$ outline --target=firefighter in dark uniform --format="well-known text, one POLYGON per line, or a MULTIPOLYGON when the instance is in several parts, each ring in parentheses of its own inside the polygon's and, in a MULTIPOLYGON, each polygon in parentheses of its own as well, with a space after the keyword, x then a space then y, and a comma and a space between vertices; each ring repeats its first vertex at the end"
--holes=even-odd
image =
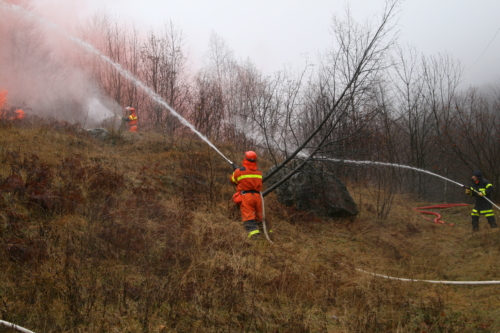
POLYGON ((490 182, 483 178, 482 174, 479 170, 475 170, 472 175, 472 187, 466 189, 466 194, 473 196, 476 198, 475 206, 471 213, 472 221, 472 231, 479 231, 479 219, 480 215, 484 215, 486 218, 491 228, 497 228, 496 220, 495 219, 492 204, 491 202, 485 199, 486 198, 491 199, 491 195, 493 192, 493 186, 490 182))

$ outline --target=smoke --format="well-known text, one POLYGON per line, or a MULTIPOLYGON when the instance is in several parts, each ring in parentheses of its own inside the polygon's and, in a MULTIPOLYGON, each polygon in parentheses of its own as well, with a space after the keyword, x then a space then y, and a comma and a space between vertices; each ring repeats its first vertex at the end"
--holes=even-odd
POLYGON ((87 5, 88 1, 46 0, 37 0, 33 4, 37 13, 66 30, 74 28, 75 24, 74 23, 82 19, 87 13, 89 6, 87 5))
POLYGON ((44 16, 39 12, 51 12, 50 18, 58 23, 66 22, 69 27, 68 20, 77 20, 76 13, 83 7, 75 4, 63 6, 61 10, 51 10, 62 1, 47 0, 37 1, 36 6, 30 1, 0 1, 0 76, 0 91, 8 91, 7 104, 14 107, 21 107, 26 110, 28 115, 32 114, 45 118, 51 117, 61 120, 93 126, 107 118, 114 117, 113 113, 121 107, 104 97, 98 86, 83 67, 79 66, 78 50, 72 42, 52 29, 49 29, 20 11, 13 10, 13 5, 19 5, 37 15, 44 16))
POLYGON ((91 97, 86 104, 85 127, 94 127, 104 125, 109 128, 119 129, 117 128, 121 125, 121 121, 118 115, 120 111, 120 107, 112 100, 103 98, 99 99, 95 97, 91 97))

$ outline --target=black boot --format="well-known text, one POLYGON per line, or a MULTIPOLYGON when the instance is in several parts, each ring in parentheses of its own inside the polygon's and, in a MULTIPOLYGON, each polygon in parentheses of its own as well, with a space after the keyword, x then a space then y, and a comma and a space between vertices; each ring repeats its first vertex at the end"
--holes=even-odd
POLYGON ((490 216, 486 218, 488 219, 487 220, 491 228, 496 228, 498 227, 496 223, 495 217, 494 216, 490 216))
POLYGON ((474 232, 479 231, 479 216, 472 216, 472 231, 474 232))
POLYGON ((257 224, 255 220, 250 220, 242 222, 245 228, 245 229, 248 233, 248 238, 255 239, 261 238, 260 237, 260 232, 257 224))

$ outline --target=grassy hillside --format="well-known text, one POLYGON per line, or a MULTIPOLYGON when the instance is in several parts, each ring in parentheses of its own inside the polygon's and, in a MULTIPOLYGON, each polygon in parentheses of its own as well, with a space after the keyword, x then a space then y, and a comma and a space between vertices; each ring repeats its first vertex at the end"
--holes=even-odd
MULTIPOLYGON (((457 286, 388 280, 360 272, 356 269, 405 278, 436 280, 500 280, 500 233, 490 230, 483 218, 480 233, 472 234, 469 220, 470 206, 443 210, 443 219, 455 227, 428 222, 411 208, 428 203, 418 203, 403 195, 397 196, 387 220, 378 220, 373 209, 375 199, 367 188, 350 184, 349 189, 360 206, 360 216, 353 221, 322 220, 279 204, 273 194, 266 197, 267 218, 273 223, 273 245, 265 241, 252 242, 247 240, 236 209, 230 199, 234 188, 228 183, 231 167, 204 143, 186 139, 167 139, 154 133, 113 133, 108 141, 101 143, 69 124, 40 122, 33 124, 0 123, 0 319, 18 324, 36 332, 500 332, 500 305, 499 286, 457 286)), ((242 152, 222 146, 223 153, 238 163, 242 152)), ((264 170, 269 166, 263 161, 260 166, 264 170)), ((12 332, 0 326, 0 332, 12 332)))

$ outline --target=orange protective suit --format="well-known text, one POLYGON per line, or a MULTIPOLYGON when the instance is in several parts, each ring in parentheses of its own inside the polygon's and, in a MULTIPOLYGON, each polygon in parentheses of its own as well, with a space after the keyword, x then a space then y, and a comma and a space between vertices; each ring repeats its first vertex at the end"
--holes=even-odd
POLYGON ((130 111, 130 115, 127 118, 127 119, 129 126, 129 131, 132 132, 137 132, 138 128, 138 118, 136 114, 136 112, 134 108, 130 108, 129 111, 130 111))
POLYGON ((242 166, 234 171, 230 179, 232 183, 236 185, 236 191, 240 193, 241 204, 239 203, 242 218, 245 228, 249 232, 248 236, 249 238, 255 235, 259 234, 258 225, 262 220, 262 202, 260 192, 262 189, 262 172, 258 170, 256 160, 252 161, 246 158, 242 162, 242 166))

